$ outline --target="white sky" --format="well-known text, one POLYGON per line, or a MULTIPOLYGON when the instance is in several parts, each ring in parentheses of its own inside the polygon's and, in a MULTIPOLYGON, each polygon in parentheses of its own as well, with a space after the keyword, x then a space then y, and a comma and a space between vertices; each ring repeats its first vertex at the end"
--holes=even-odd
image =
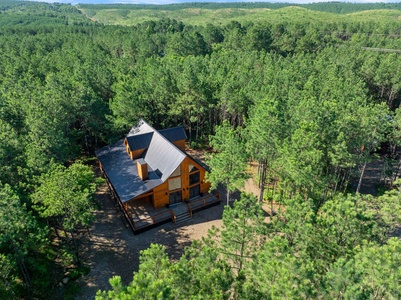
MULTIPOLYGON (((294 3, 303 4, 321 2, 331 2, 334 0, 266 0, 268 1, 260 0, 213 0, 215 1, 207 0, 29 0, 31 1, 52 3, 56 2, 61 3, 70 3, 75 4, 79 3, 102 4, 120 3, 133 4, 160 4, 158 5, 167 4, 177 3, 192 2, 216 2, 220 3, 229 2, 259 2, 282 3, 294 3)), ((374 3, 378 2, 387 3, 396 3, 401 1, 401 0, 386 0, 382 1, 372 0, 354 0, 352 1, 341 1, 341 2, 364 3, 374 3)))

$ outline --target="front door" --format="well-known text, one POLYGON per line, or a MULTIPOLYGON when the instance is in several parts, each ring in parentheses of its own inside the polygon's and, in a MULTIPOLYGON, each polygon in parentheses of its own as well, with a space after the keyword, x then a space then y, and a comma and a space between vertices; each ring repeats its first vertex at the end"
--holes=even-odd
POLYGON ((190 199, 195 197, 199 195, 200 193, 200 185, 198 185, 200 184, 196 185, 190 188, 190 199))
POLYGON ((180 189, 179 191, 173 192, 172 191, 169 195, 169 200, 170 204, 174 204, 177 203, 182 202, 182 192, 180 189))

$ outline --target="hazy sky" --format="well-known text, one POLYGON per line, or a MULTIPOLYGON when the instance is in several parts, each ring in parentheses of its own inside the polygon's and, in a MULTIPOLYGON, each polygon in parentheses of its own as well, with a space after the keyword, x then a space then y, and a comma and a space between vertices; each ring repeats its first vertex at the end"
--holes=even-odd
MULTIPOLYGON (((120 3, 135 4, 169 4, 173 3, 196 2, 218 2, 222 3, 227 2, 261 2, 280 3, 278 2, 287 3, 298 3, 302 4, 316 2, 330 2, 334 0, 281 0, 265 1, 261 0, 257 1, 253 0, 213 0, 215 1, 208 0, 30 0, 32 1, 45 2, 54 3, 52 2, 65 3, 70 3, 75 4, 79 3, 102 4, 120 3)), ((373 3, 378 2, 389 3, 393 3, 400 2, 400 0, 386 0, 382 1, 372 0, 354 0, 352 1, 343 1, 341 2, 364 3, 373 3)))

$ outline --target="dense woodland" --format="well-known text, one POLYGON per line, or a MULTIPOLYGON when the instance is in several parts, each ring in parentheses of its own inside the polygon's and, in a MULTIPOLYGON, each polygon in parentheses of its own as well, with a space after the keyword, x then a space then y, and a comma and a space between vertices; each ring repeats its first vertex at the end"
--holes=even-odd
MULTIPOLYGON (((317 4, 295 8, 270 5, 277 17, 261 21, 250 18, 245 22, 192 24, 170 19, 151 20, 131 26, 106 25, 92 20, 75 6, 6 0, 0 3, 0 262, 0 299, 49 298, 57 296, 57 285, 66 269, 76 277, 87 272, 76 239, 90 223, 94 206, 93 194, 99 181, 91 168, 94 150, 120 138, 142 117, 157 128, 185 125, 191 147, 212 146, 216 152, 208 159, 212 169, 209 179, 214 187, 221 182, 230 194, 243 185, 249 160, 258 163, 259 199, 244 194, 223 214, 224 227, 211 232, 209 237, 192 245, 177 263, 170 262, 162 247, 156 245, 143 252, 140 267, 131 284, 125 287, 118 277, 111 279, 113 290, 98 293, 98 299, 114 299, 130 295, 139 299, 243 299, 312 298, 335 299, 400 298, 400 272, 401 242, 392 235, 399 225, 401 213, 400 193, 395 175, 400 165, 397 149, 401 134, 401 53, 400 4, 317 4), (358 194, 365 165, 377 157, 379 148, 384 160, 383 182, 388 191, 377 197, 358 194), (274 201, 284 208, 266 224, 259 201, 274 201), (345 13, 366 10, 367 22, 360 16, 345 13), (302 17, 313 9, 313 18, 302 17), (369 18, 370 13, 387 18, 369 18)), ((59 296, 68 297, 68 290, 59 296)))

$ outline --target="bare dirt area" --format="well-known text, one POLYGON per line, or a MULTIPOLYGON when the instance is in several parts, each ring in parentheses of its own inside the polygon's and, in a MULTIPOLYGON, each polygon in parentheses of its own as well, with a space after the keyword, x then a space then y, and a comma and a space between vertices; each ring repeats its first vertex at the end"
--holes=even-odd
POLYGON ((133 272, 138 271, 140 251, 148 248, 153 243, 163 244, 171 260, 179 260, 185 247, 190 245, 192 241, 207 235, 208 230, 213 226, 220 227, 222 223, 221 219, 224 206, 224 200, 220 205, 212 207, 194 214, 193 218, 181 224, 167 223, 134 236, 116 202, 110 198, 108 188, 106 184, 97 192, 97 199, 101 208, 95 212, 96 219, 90 230, 90 235, 82 238, 81 245, 83 250, 82 259, 91 268, 88 275, 78 280, 80 292, 75 299, 93 299, 97 291, 110 289, 109 278, 116 275, 120 276, 126 285, 132 280, 133 272))
MULTIPOLYGON (((99 209, 95 213, 96 220, 90 229, 90 235, 81 238, 82 259, 90 268, 89 274, 78 280, 80 291, 75 299, 94 299, 97 290, 110 290, 109 279, 116 275, 121 276, 124 283, 127 284, 132 280, 133 272, 138 271, 140 251, 148 248, 153 243, 163 244, 171 260, 178 260, 182 254, 185 247, 190 245, 192 241, 203 238, 212 226, 222 227, 222 214, 226 201, 225 197, 226 193, 223 189, 219 189, 222 200, 220 205, 195 213, 191 219, 181 224, 167 223, 134 236, 115 200, 111 199, 107 185, 103 185, 97 193, 97 199, 99 203, 99 209)), ((362 191, 371 192, 372 185, 377 181, 377 166, 369 166, 364 177, 367 179, 362 187, 362 191)), ((250 177, 245 184, 244 191, 259 196, 259 190, 254 179, 250 177)), ((204 154, 200 151, 188 150, 189 154, 197 159, 204 160, 204 154)), ((263 208, 269 215, 271 208, 271 203, 263 203, 263 208)), ((257 165, 250 164, 250 174, 255 175, 257 171, 257 165)), ((232 198, 239 199, 239 193, 235 193, 232 198)), ((276 211, 281 208, 274 205, 272 209, 276 211)), ((268 216, 265 221, 269 221, 268 216)))

